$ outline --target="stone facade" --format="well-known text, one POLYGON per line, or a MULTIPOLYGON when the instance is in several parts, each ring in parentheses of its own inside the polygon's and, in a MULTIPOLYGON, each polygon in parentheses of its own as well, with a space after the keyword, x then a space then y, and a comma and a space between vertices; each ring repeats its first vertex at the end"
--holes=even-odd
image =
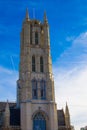
POLYGON ((11 127, 12 126, 8 127, 2 127, 0 130, 21 130, 19 126, 15 126, 11 127))
POLYGON ((1 130, 59 130, 71 130, 70 117, 68 108, 67 104, 66 107, 65 114, 61 111, 57 111, 57 106, 55 100, 54 85, 54 81, 52 71, 52 62, 50 50, 50 42, 49 31, 49 27, 46 15, 46 13, 44 14, 44 18, 43 23, 37 20, 31 20, 29 17, 28 10, 27 10, 25 19, 22 26, 21 36, 20 55, 19 76, 19 78, 17 82, 17 102, 15 106, 10 106, 10 103, 7 102, 4 111, 3 108, 1 112, 2 118, 0 115, 1 127, 0 125, 1 130), (41 123, 38 122, 42 121, 41 122, 41 123))
POLYGON ((36 113, 40 112, 44 115, 46 122, 46 129, 49 130, 56 130, 58 129, 57 116, 57 109, 55 101, 54 90, 54 80, 52 74, 52 65, 50 52, 49 33, 49 27, 48 22, 46 18, 46 13, 44 16, 44 21, 42 24, 40 21, 34 20, 30 20, 28 13, 27 11, 26 17, 25 21, 24 19, 21 35, 21 45, 20 64, 20 68, 18 84, 18 101, 19 105, 21 108, 21 129, 24 130, 33 130, 33 118, 32 118, 35 112, 36 113), (33 99, 32 94, 32 80, 34 80, 34 78, 37 82, 37 99, 33 99), (42 100, 41 97, 41 88, 40 84, 41 80, 45 81, 46 91, 45 89, 46 98, 42 100), (32 59, 33 55, 35 58, 35 69, 36 70, 32 71, 32 59), (41 56, 43 59, 43 68, 41 73, 40 66, 40 60, 41 56), (38 43, 36 43, 35 35, 37 35, 34 33, 37 33, 38 37, 37 36, 38 43))

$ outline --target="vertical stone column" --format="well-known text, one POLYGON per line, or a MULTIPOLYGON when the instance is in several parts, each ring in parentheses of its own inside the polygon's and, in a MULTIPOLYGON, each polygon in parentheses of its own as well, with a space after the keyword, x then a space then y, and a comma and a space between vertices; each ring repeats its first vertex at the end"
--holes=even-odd
POLYGON ((32 125, 33 127, 32 122, 33 124, 32 119, 32 107, 31 103, 27 102, 29 103, 25 102, 27 103, 21 103, 21 130, 33 130, 32 125))
POLYGON ((49 109, 49 121, 50 119, 49 123, 50 127, 50 130, 58 130, 58 125, 57 112, 56 104, 53 102, 51 104, 50 102, 49 109))
POLYGON ((10 125, 10 113, 8 99, 6 105, 6 106, 4 114, 4 125, 5 127, 9 127, 10 125))

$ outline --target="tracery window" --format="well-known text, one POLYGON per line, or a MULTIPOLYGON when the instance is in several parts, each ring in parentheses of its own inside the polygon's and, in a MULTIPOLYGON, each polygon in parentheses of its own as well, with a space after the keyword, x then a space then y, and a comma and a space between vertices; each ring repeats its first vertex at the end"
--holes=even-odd
POLYGON ((45 120, 44 115, 43 117, 42 112, 41 114, 40 112, 36 114, 34 118, 34 120, 45 120))
POLYGON ((44 71, 43 64, 43 57, 41 55, 40 60, 40 72, 43 72, 44 71))
POLYGON ((41 99, 46 99, 46 82, 43 80, 41 80, 40 83, 40 87, 41 99))
POLYGON ((32 70, 34 73, 36 68, 35 67, 35 56, 32 56, 32 70))
POLYGON ((33 99, 37 99, 38 98, 37 91, 37 82, 34 78, 34 80, 32 80, 32 97, 33 99))
POLYGON ((40 112, 36 114, 33 119, 33 130, 46 130, 46 120, 42 113, 40 112))
POLYGON ((38 45, 38 32, 35 32, 35 45, 38 45))

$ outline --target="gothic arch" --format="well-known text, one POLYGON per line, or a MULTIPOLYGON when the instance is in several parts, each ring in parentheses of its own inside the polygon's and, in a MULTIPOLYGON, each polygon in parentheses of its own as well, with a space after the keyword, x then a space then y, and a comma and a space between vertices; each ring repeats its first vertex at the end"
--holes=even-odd
POLYGON ((32 121, 33 119, 37 113, 41 113, 45 118, 47 120, 49 120, 49 118, 46 112, 42 110, 39 108, 39 110, 35 111, 32 116, 32 121))
POLYGON ((33 126, 33 130, 36 130, 36 127, 38 127, 38 129, 43 130, 47 130, 48 129, 48 125, 49 123, 48 124, 49 120, 47 113, 42 110, 41 109, 39 106, 39 110, 35 111, 32 116, 33 126))

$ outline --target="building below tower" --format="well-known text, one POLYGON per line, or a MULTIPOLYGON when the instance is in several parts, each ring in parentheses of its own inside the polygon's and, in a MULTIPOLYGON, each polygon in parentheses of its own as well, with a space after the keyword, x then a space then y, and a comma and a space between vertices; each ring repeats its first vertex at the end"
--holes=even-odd
MULTIPOLYGON (((11 102, 7 103, 9 102, 0 102, 0 130, 21 130, 20 121, 20 117, 21 119, 20 114, 20 109, 16 107, 18 105, 15 103, 11 103, 13 102, 9 103, 11 102), (6 111, 6 106, 8 109, 7 111, 10 111, 10 113, 8 117, 10 118, 6 121, 8 122, 4 122, 5 120, 6 114, 5 116, 6 111), (9 124, 7 126, 4 124, 9 124), (10 107, 7 107, 8 106, 10 107)), ((66 121, 65 114, 63 109, 59 109, 61 110, 57 110, 58 124, 58 130, 74 130, 74 128, 70 123, 69 126, 67 126, 66 121)), ((8 116, 8 113, 7 114, 8 116)))

